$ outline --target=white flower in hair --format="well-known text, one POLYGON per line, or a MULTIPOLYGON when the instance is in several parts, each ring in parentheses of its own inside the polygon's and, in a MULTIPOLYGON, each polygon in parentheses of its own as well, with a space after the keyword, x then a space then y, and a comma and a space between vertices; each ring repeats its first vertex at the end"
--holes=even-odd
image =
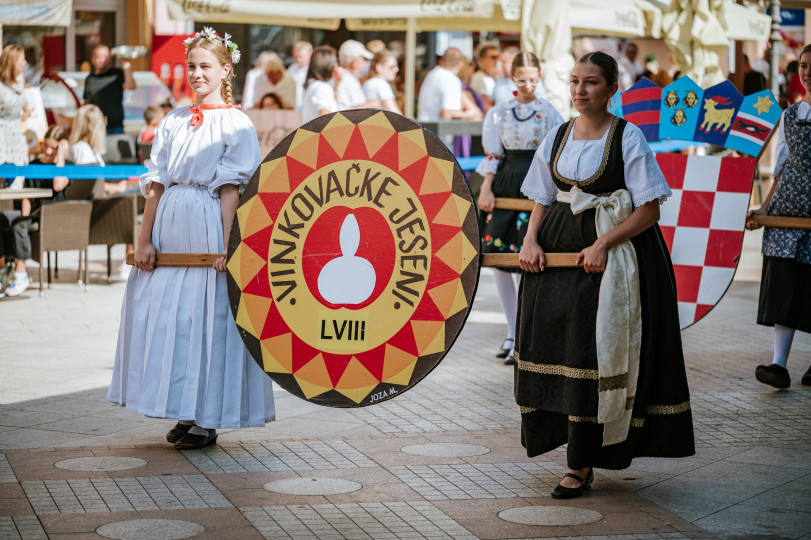
POLYGON ((227 33, 224 34, 224 38, 219 36, 215 30, 211 27, 204 27, 201 32, 196 32, 194 35, 187 38, 183 41, 184 47, 188 50, 194 40, 198 38, 203 37, 211 41, 219 40, 223 43, 231 57, 232 63, 234 64, 238 63, 241 57, 241 54, 236 43, 230 41, 231 35, 227 33))

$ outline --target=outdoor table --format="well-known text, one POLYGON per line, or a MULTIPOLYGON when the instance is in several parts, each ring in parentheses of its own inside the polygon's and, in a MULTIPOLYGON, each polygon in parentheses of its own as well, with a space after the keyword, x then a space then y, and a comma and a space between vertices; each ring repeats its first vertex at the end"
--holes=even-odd
POLYGON ((13 200, 37 198, 49 198, 53 196, 53 192, 51 189, 43 188, 28 188, 14 189, 7 188, 3 189, 0 189, 0 200, 13 200))

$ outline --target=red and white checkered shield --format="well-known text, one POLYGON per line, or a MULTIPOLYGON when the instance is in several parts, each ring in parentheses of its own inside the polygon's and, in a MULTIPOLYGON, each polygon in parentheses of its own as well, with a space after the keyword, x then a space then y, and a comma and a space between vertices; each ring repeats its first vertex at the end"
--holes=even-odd
POLYGON ((671 254, 677 286, 678 304, 681 329, 686 328, 706 315, 721 298, 731 283, 741 254, 745 221, 749 203, 754 171, 757 163, 755 158, 738 157, 692 156, 662 153, 655 155, 673 194, 661 207, 660 227, 671 254))

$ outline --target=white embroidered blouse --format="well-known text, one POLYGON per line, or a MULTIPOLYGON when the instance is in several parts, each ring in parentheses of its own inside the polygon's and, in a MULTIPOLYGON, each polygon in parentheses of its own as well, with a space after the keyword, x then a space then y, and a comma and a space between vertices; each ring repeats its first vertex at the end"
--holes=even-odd
POLYGON ((510 150, 536 150, 549 131, 555 126, 562 124, 564 120, 554 107, 548 101, 539 98, 527 104, 520 103, 514 98, 490 108, 483 122, 482 131, 482 145, 487 157, 476 167, 476 172, 483 176, 488 173, 495 173, 505 149, 510 150))
MULTIPOLYGON (((624 162, 625 182, 636 208, 657 198, 662 204, 672 193, 657 162, 640 129, 629 122, 625 127, 622 139, 622 154, 624 162)), ((569 179, 580 182, 591 177, 600 166, 609 128, 600 139, 590 140, 573 140, 574 129, 572 129, 558 160, 557 167, 559 173, 569 179)), ((555 137, 561 125, 549 131, 535 155, 521 190, 527 197, 547 207, 556 200, 558 190, 553 181, 550 168, 552 149, 555 137)))

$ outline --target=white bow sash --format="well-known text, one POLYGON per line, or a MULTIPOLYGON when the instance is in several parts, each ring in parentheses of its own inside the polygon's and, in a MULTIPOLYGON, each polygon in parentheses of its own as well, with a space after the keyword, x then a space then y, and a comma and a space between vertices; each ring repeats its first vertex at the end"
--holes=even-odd
MULTIPOLYGON (((641 308, 638 265, 635 250, 631 242, 628 240, 608 249, 606 267, 601 281, 596 323, 596 346, 599 378, 598 411, 597 422, 604 424, 603 446, 619 443, 626 440, 629 430, 638 376, 641 345, 641 308)), ((569 192, 558 192, 557 201, 570 204, 573 214, 578 214, 588 209, 595 208, 595 221, 597 236, 602 236, 623 222, 634 211, 630 192, 624 189, 617 190, 608 196, 597 196, 583 192, 577 187, 572 187, 569 192)))

